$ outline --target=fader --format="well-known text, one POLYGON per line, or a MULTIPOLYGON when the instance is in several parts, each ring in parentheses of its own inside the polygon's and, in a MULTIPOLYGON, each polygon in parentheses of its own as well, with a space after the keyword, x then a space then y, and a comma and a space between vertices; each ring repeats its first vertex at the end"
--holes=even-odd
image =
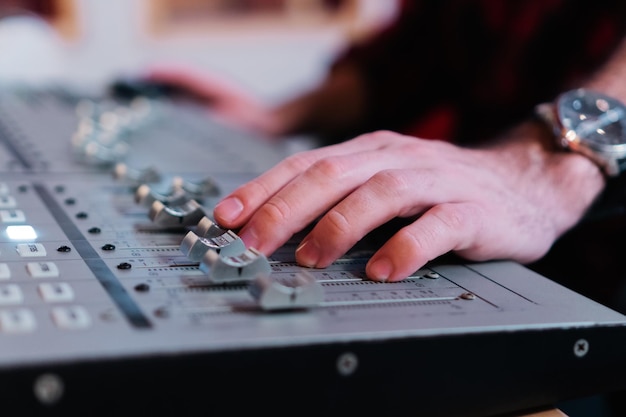
POLYGON ((216 122, 205 109, 186 99, 159 97, 116 98, 104 93, 88 93, 65 86, 0 86, 0 395, 6 415, 128 415, 132 413, 186 415, 267 412, 286 415, 302 411, 324 415, 349 414, 483 416, 546 405, 562 399, 624 387, 624 378, 606 379, 607 372, 622 376, 626 370, 626 317, 511 262, 464 263, 442 256, 401 282, 381 283, 366 280, 364 266, 382 236, 395 227, 393 222, 370 235, 326 269, 304 269, 295 264, 294 253, 299 235, 269 256, 245 246, 235 231, 219 227, 210 216, 218 199, 308 143, 308 137, 273 143, 216 122))

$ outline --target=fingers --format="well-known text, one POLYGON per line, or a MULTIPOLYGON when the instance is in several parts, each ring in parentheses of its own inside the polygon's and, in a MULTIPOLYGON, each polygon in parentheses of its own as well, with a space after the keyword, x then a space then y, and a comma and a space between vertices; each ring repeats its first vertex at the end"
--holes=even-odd
MULTIPOLYGON (((366 135, 352 141, 299 153, 286 158, 274 167, 253 180, 240 187, 217 204, 214 211, 216 221, 226 227, 233 228, 239 228, 250 219, 255 212, 273 196, 288 184, 295 180, 315 163, 328 157, 346 155, 374 150, 381 146, 381 141, 371 135, 366 135)), ((312 197, 309 187, 309 183, 304 182, 291 189, 299 195, 301 190, 308 199, 312 197)), ((331 177, 335 174, 324 174, 324 167, 317 170, 318 174, 309 175, 309 181, 317 181, 316 175, 320 175, 322 179, 331 177)), ((326 191, 322 190, 321 195, 316 195, 315 199, 324 198, 326 191)), ((331 167, 329 169, 339 172, 340 168, 331 167)), ((292 200, 295 198, 291 197, 286 200, 292 200)), ((347 165, 345 169, 351 169, 347 165)), ((333 184, 337 183, 335 178, 333 184)))
MULTIPOLYGON (((299 263, 311 267, 325 267, 347 251, 372 230, 396 217, 409 217, 424 214, 412 225, 407 227, 396 237, 391 240, 390 247, 384 247, 378 256, 380 262, 371 270, 373 278, 381 280, 396 279, 399 275, 412 273, 415 268, 423 265, 425 259, 429 260, 450 250, 462 249, 462 240, 449 241, 450 236, 461 239, 464 233, 471 233, 471 225, 484 217, 476 215, 466 220, 468 208, 463 211, 455 205, 445 205, 447 197, 454 194, 457 201, 469 201, 473 191, 467 187, 456 188, 455 182, 449 177, 429 171, 397 170, 380 171, 329 210, 318 222, 296 251, 296 258, 299 263), (423 245, 431 252, 415 248, 423 245)), ((469 203, 458 207, 472 207, 469 203)))
POLYGON ((229 228, 238 228, 243 224, 248 221, 254 212, 271 197, 311 165, 316 159, 314 155, 305 152, 296 154, 285 159, 273 168, 237 189, 218 203, 214 209, 214 217, 219 224, 229 228))
POLYGON ((407 171, 399 170, 387 170, 379 172, 365 181, 327 212, 317 223, 311 232, 303 240, 296 251, 296 258, 299 264, 311 267, 325 267, 347 251, 373 229, 397 216, 408 216, 419 213, 423 206, 417 198, 408 197, 411 191, 419 188, 412 182, 420 182, 407 171))
POLYGON ((359 185, 366 181, 371 174, 372 167, 380 164, 380 157, 374 152, 360 152, 349 156, 337 155, 321 158, 315 153, 306 153, 290 158, 275 169, 246 185, 216 206, 214 213, 217 221, 229 227, 242 221, 247 222, 238 234, 248 244, 265 253, 271 253, 290 238, 295 233, 301 230, 342 199, 359 185), (233 199, 240 201, 237 222, 227 222, 234 212, 223 213, 233 199), (293 179, 285 182, 285 177, 293 179))
POLYGON ((393 236, 372 256, 366 267, 366 275, 371 279, 379 281, 398 281, 411 275, 429 261, 448 252, 466 249, 474 244, 475 238, 483 227, 483 221, 485 214, 480 206, 472 203, 450 203, 436 205, 423 214, 418 220, 403 228, 393 236))
POLYGON ((382 133, 362 136, 341 144, 301 153, 288 158, 259 177, 236 190, 216 206, 213 217, 224 227, 240 228, 239 234, 245 243, 268 255, 281 246, 294 234, 316 221, 312 230, 303 240, 296 251, 296 260, 302 265, 324 268, 341 256, 372 230, 396 217, 419 217, 414 222, 399 231, 375 253, 366 268, 366 274, 373 280, 394 281, 406 278, 429 261, 450 251, 466 254, 476 260, 514 253, 516 241, 504 249, 500 249, 501 234, 513 215, 523 219, 529 209, 520 204, 515 194, 504 188, 484 166, 481 157, 466 150, 456 151, 448 145, 382 133))

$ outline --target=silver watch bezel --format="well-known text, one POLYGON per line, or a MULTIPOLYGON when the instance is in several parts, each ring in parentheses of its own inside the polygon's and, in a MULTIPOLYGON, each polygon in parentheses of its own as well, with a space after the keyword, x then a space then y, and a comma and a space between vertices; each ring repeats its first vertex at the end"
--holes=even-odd
MULTIPOLYGON (((553 103, 544 103, 537 106, 536 113, 551 126, 560 146, 585 155, 599 165, 608 176, 616 176, 626 169, 626 105, 619 100, 595 91, 581 88, 561 93, 553 103), (621 126, 621 136, 613 139, 611 144, 601 143, 591 137, 583 135, 576 129, 579 125, 579 120, 585 120, 582 113, 578 113, 572 104, 584 99, 588 105, 590 99, 597 106, 608 106, 611 112, 607 122, 614 123, 618 122, 621 126), (572 114, 580 118, 575 126, 572 122, 572 114)), ((595 122, 599 119, 593 119, 589 123, 595 122)), ((592 131, 596 134, 599 128, 592 131)), ((602 134, 607 133, 602 129, 602 134)))

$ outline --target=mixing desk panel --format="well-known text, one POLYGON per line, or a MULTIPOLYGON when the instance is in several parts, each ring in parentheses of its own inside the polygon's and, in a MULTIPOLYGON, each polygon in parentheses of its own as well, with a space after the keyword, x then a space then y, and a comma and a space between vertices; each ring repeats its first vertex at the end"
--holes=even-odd
POLYGON ((295 264, 294 252, 299 236, 269 256, 245 246, 235 231, 222 228, 211 219, 212 207, 222 196, 298 149, 299 138, 276 144, 218 123, 206 110, 191 102, 163 97, 122 99, 106 94, 87 94, 64 87, 36 88, 5 86, 0 94, 0 392, 16 411, 44 415, 123 415, 128 412, 163 411, 173 415, 195 414, 209 408, 215 412, 254 411, 269 398, 273 412, 283 413, 285 404, 327 414, 380 410, 413 415, 487 415, 543 405, 568 397, 615 387, 599 375, 623 364, 624 317, 512 262, 465 264, 441 258, 398 283, 377 283, 365 279, 364 264, 387 230, 378 230, 326 269, 304 269, 295 264))

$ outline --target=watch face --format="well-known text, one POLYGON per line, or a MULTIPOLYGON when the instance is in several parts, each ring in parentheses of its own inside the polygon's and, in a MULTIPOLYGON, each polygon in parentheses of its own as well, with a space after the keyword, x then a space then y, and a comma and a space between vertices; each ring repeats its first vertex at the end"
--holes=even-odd
POLYGON ((579 141, 590 147, 603 151, 613 152, 626 150, 626 108, 623 103, 615 99, 589 90, 580 89, 570 91, 561 95, 556 106, 560 120, 565 130, 564 135, 567 140, 571 142, 579 141))

